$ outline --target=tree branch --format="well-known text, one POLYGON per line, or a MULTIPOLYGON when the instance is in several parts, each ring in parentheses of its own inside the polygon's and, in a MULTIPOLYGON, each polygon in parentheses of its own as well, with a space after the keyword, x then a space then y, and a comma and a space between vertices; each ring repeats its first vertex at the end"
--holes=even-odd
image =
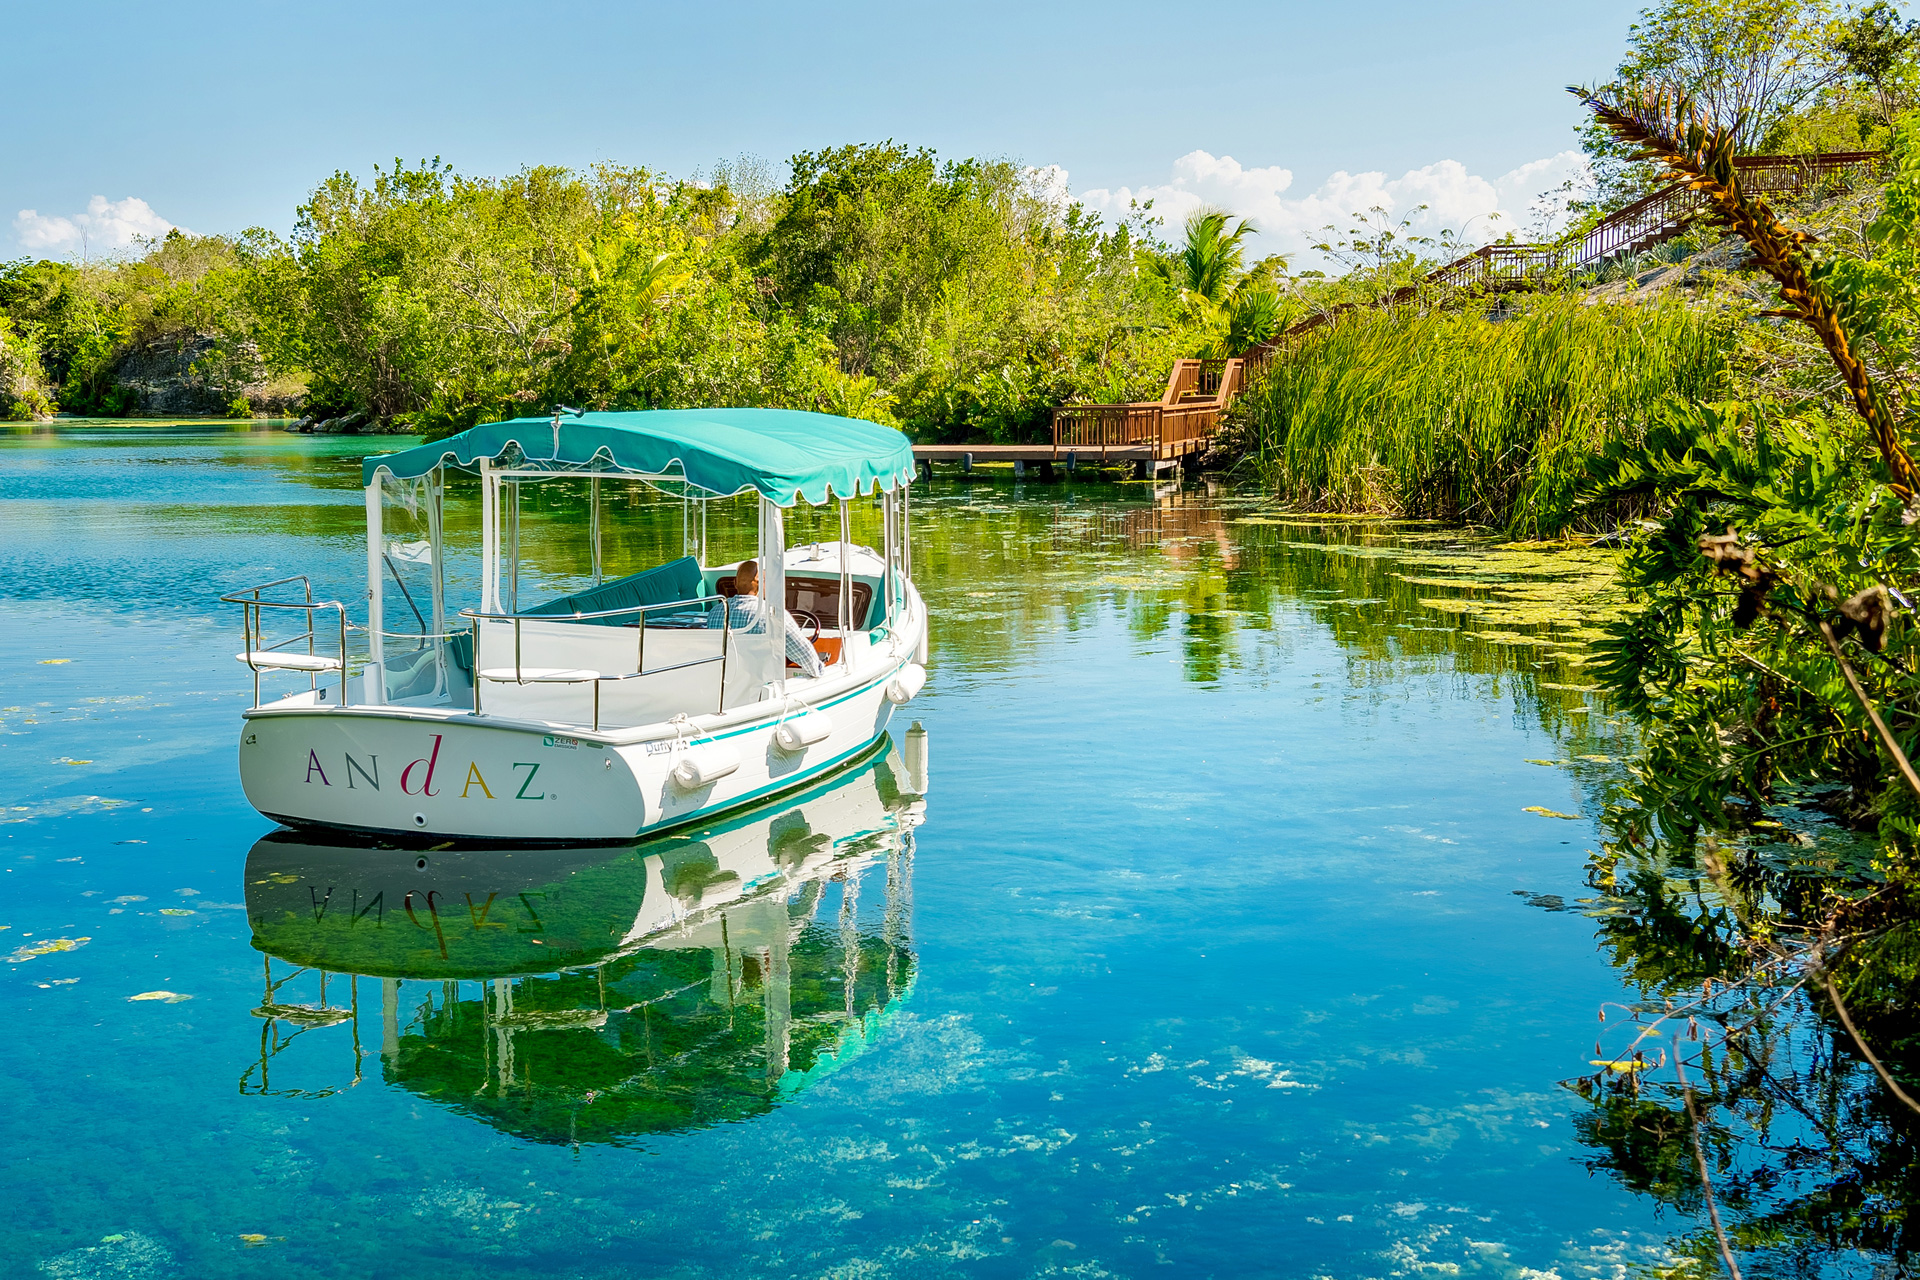
POLYGON ((1840 668, 1855 699, 1868 717, 1879 736, 1883 745, 1894 760, 1904 778, 1916 795, 1920 797, 1920 777, 1866 694, 1857 676, 1844 657, 1837 639, 1830 625, 1823 619, 1815 618, 1816 625, 1840 668))
POLYGON ((1841 1022, 1854 1044, 1892 1094, 1913 1111, 1920 1113, 1920 1104, 1900 1086, 1870 1049, 1855 1027, 1823 962, 1825 957, 1816 952, 1816 960, 1821 962, 1818 970, 1826 991, 1841 1022))
POLYGON ((1741 1273, 1733 1257, 1729 1242, 1718 1213, 1708 1169, 1699 1135, 1700 1124, 1691 1089, 1685 1074, 1678 1042, 1676 1037, 1674 1063, 1676 1072, 1682 1087, 1686 1111, 1690 1122, 1689 1134, 1711 1223, 1725 1267, 1731 1280, 1742 1280, 1741 1273))
POLYGON ((1762 269, 1775 280, 1790 313, 1815 333, 1845 381, 1855 413, 1862 419, 1890 474, 1892 487, 1906 503, 1920 493, 1920 472, 1900 438, 1890 412, 1876 390, 1865 364, 1855 353, 1836 304, 1823 287, 1813 280, 1804 248, 1811 238, 1781 225, 1764 202, 1747 197, 1734 166, 1735 130, 1704 124, 1686 97, 1665 89, 1645 89, 1614 102, 1579 87, 1569 88, 1616 138, 1707 197, 1714 220, 1746 241, 1762 269))

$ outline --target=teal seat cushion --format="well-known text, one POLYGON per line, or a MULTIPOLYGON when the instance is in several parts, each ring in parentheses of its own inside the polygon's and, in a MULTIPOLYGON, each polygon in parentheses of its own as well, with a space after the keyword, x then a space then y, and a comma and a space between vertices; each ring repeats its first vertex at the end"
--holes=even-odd
MULTIPOLYGON (((658 567, 609 582, 593 588, 521 610, 522 614, 545 616, 583 614, 694 600, 702 595, 702 576, 695 557, 687 556, 658 567)), ((612 617, 580 620, 611 626, 631 626, 640 621, 637 614, 625 614, 612 617)), ((663 614, 675 611, 646 615, 649 624, 662 620, 663 614)), ((699 607, 690 605, 688 611, 697 611, 699 607)))

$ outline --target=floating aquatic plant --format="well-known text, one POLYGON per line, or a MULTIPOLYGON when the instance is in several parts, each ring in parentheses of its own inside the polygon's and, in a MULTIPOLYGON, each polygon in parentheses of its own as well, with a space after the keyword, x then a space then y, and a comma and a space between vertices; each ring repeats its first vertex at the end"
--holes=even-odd
POLYGON ((76 938, 57 938, 30 945, 25 945, 15 950, 9 957, 9 963, 22 963, 45 955, 75 950, 91 942, 90 937, 83 936, 76 938))

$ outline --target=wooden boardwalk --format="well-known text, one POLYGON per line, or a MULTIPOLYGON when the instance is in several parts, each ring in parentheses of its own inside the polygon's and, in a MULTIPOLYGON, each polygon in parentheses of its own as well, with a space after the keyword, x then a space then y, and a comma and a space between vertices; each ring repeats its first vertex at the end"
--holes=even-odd
POLYGON ((1053 411, 1052 444, 1015 444, 915 445, 914 458, 929 472, 933 462, 958 462, 970 469, 974 462, 1013 461, 1019 475, 1029 465, 1038 464, 1044 478, 1052 479, 1060 466, 1070 473, 1080 465, 1131 464, 1140 479, 1196 462, 1211 446, 1221 418, 1243 385, 1245 362, 1239 359, 1221 360, 1181 359, 1175 363, 1160 401, 1063 406, 1053 411))
POLYGON ((1025 474, 1027 467, 1037 467, 1042 478, 1050 481, 1063 471, 1070 474, 1082 466, 1095 466, 1119 463, 1131 465, 1137 475, 1143 478, 1177 466, 1179 459, 1156 459, 1150 445, 1113 446, 1106 449, 1059 448, 1051 444, 994 444, 920 445, 913 445, 913 457, 930 477, 933 463, 957 463, 970 472, 975 463, 996 462, 1014 462, 1017 475, 1025 474))

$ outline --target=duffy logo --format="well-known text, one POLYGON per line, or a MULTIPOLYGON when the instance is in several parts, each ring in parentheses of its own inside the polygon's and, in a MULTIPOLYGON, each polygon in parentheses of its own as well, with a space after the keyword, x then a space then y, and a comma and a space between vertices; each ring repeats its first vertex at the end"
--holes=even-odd
MULTIPOLYGON (((444 736, 436 733, 426 754, 409 762, 399 773, 398 786, 403 794, 415 797, 438 797, 442 792, 435 784, 444 736)), ((378 754, 370 754, 364 763, 352 754, 342 752, 344 764, 336 767, 335 773, 351 791, 366 788, 377 792, 382 789, 378 754)), ((542 764, 535 762, 513 762, 510 767, 518 776, 519 786, 508 799, 541 800, 549 797, 544 790, 535 791, 533 786, 542 764)), ((476 762, 469 761, 458 799, 493 799, 497 798, 476 762)), ((304 783, 329 787, 335 786, 316 750, 309 748, 304 783)))

